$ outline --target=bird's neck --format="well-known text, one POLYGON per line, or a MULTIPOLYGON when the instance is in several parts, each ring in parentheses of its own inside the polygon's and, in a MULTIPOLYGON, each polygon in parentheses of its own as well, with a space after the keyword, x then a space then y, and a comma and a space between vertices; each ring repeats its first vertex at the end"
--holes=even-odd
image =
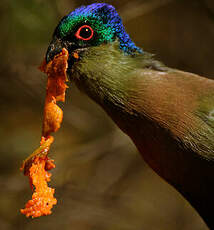
POLYGON ((91 98, 103 107, 109 106, 111 103, 117 107, 123 109, 127 109, 130 107, 126 104, 127 98, 130 88, 131 79, 129 78, 129 74, 136 70, 137 68, 154 64, 150 54, 137 52, 131 55, 125 53, 119 49, 119 44, 120 43, 116 42, 112 44, 107 44, 97 47, 92 47, 84 53, 84 57, 73 66, 73 72, 74 74, 72 78, 80 90, 83 91, 91 98))
MULTIPOLYGON (((90 50, 82 60, 74 66, 74 72, 75 76, 72 77, 79 89, 83 91, 96 102, 101 105, 108 114, 114 121, 125 133, 129 135, 148 164, 163 178, 171 184, 179 191, 183 194, 186 199, 197 209, 202 217, 207 218, 207 224, 212 220, 212 214, 208 217, 207 212, 214 204, 214 199, 210 199, 209 189, 204 187, 213 183, 212 179, 213 167, 213 163, 206 160, 198 156, 179 147, 174 138, 165 130, 159 126, 135 109, 131 102, 136 100, 138 94, 135 94, 136 89, 135 87, 137 75, 132 73, 138 69, 142 69, 148 67, 161 70, 162 67, 160 63, 156 63, 148 56, 143 56, 144 54, 135 57, 131 56, 125 55, 113 45, 100 47, 96 47, 90 50), (200 187, 205 189, 200 192, 200 187), (203 175, 199 169, 203 170, 203 175), (130 94, 133 97, 130 99, 130 94)), ((214 193, 214 186, 210 186, 210 194, 214 193)), ((144 91, 143 84, 141 90, 144 91)))

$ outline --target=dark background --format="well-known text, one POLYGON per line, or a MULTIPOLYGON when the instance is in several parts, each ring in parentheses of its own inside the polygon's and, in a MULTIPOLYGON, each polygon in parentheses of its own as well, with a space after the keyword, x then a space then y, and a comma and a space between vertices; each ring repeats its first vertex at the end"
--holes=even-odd
MULTIPOLYGON (((19 170, 21 163, 39 144, 41 132, 42 114, 45 92, 46 76, 37 69, 43 58, 55 27, 60 18, 82 4, 88 4, 95 1, 68 0, 0 0, 0 49, 1 53, 0 70, 0 157, 0 230, 50 229, 98 230, 174 230, 178 229, 189 230, 203 230, 208 229, 199 216, 193 209, 175 190, 156 175, 144 162, 131 142, 112 122, 101 109, 85 96, 80 93, 72 83, 70 86, 64 107, 64 118, 62 126, 56 135, 56 140, 51 150, 51 155, 55 160, 57 167, 53 171, 51 186, 56 188, 57 206, 54 207, 52 215, 35 219, 28 219, 20 214, 19 210, 31 196, 28 180, 19 170)), ((214 36, 214 0, 208 0, 117 0, 107 1, 115 6, 122 17, 127 30, 135 42, 145 50, 156 54, 157 59, 161 60, 169 66, 196 73, 208 77, 214 76, 214 52, 213 48, 214 36)))

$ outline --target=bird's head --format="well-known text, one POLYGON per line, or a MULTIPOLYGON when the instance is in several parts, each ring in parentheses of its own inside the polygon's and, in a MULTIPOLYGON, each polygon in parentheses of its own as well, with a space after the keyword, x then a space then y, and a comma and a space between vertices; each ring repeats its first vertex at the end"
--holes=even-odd
POLYGON ((102 3, 96 3, 86 6, 82 6, 76 9, 70 13, 66 16, 62 18, 55 30, 53 36, 52 40, 48 48, 46 55, 46 61, 48 62, 58 53, 63 49, 61 48, 66 48, 69 52, 69 68, 71 68, 74 63, 79 60, 86 50, 89 50, 93 47, 99 46, 111 43, 117 42, 119 50, 126 55, 136 53, 140 53, 143 51, 135 45, 132 41, 129 36, 126 32, 121 19, 114 7, 108 4, 102 3))

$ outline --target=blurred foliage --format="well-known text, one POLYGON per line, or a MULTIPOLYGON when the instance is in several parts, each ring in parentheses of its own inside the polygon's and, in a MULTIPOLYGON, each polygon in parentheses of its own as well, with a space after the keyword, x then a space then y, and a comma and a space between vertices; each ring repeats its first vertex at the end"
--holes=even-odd
MULTIPOLYGON (((136 230, 147 229, 152 230, 183 229, 206 230, 206 226, 195 211, 190 206, 175 190, 161 179, 150 169, 146 166, 129 139, 119 131, 103 111, 85 96, 80 93, 71 82, 64 108, 64 119, 62 127, 56 135, 56 140, 50 154, 55 159, 57 167, 53 171, 52 186, 56 187, 57 204, 52 215, 33 220, 25 218, 18 212, 29 198, 31 194, 27 179, 23 176, 19 170, 22 160, 36 148, 39 142, 41 132, 43 101, 44 101, 46 77, 36 69, 44 56, 53 31, 60 18, 82 4, 89 4, 95 1, 85 0, 21 0, 0 0, 1 27, 0 46, 1 55, 0 70, 1 81, 0 86, 0 102, 1 120, 0 133, 1 143, 0 152, 1 156, 0 167, 0 229, 5 230, 49 229, 102 230, 136 230)), ((214 54, 212 50, 214 37, 214 5, 212 0, 132 0, 105 1, 112 4, 119 10, 127 29, 135 42, 147 51, 157 54, 157 58, 170 66, 212 77, 214 72, 214 54)))

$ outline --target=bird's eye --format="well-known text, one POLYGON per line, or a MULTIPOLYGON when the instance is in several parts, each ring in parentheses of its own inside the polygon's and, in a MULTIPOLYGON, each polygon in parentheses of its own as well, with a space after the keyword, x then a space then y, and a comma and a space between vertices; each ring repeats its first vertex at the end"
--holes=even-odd
POLYGON ((80 27, 75 34, 76 38, 87 41, 88 40, 90 40, 93 36, 94 32, 92 28, 88 25, 84 25, 80 27))

